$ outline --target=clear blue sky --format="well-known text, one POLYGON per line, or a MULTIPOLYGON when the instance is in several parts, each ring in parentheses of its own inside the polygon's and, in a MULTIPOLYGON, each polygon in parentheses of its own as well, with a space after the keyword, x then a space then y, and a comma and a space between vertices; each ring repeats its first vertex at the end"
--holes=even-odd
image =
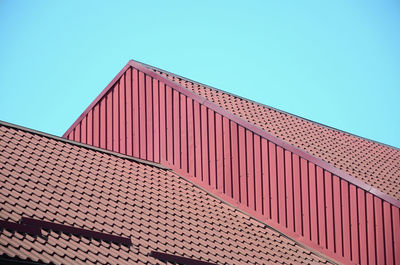
POLYGON ((61 136, 67 129, 130 59, 135 59, 219 88, 339 129, 400 148, 400 4, 399 0, 385 1, 159 1, 34 1, 0 0, 0 120, 9 122, 61 136))

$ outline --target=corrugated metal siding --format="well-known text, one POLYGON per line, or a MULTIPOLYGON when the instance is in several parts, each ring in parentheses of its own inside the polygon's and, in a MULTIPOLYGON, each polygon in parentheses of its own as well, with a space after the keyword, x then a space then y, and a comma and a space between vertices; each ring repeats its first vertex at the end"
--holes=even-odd
POLYGON ((344 180, 315 164, 252 132, 241 125, 168 86, 162 77, 156 79, 130 66, 114 85, 92 108, 67 136, 69 139, 167 165, 186 177, 193 178, 196 182, 210 191, 218 194, 224 199, 228 198, 240 208, 273 225, 287 234, 300 236, 303 241, 324 248, 323 252, 341 261, 350 261, 363 264, 400 264, 400 213, 398 208, 344 180))

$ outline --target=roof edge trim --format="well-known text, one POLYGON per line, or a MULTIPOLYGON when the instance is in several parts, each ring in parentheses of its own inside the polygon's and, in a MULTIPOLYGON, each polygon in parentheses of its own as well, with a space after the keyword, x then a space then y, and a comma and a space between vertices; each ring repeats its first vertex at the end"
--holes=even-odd
POLYGON ((144 65, 131 59, 127 64, 161 81, 185 95, 197 101, 207 107, 228 118, 247 129, 260 136, 298 155, 320 167, 358 187, 366 191, 399 208, 400 208, 400 201, 393 197, 377 189, 339 169, 328 163, 310 154, 305 151, 286 142, 276 137, 255 125, 229 112, 203 97, 189 90, 177 83, 162 76, 148 68, 144 65))
POLYGON ((85 144, 54 135, 43 132, 25 127, 18 125, 17 125, 0 120, 0 125, 15 129, 20 130, 38 135, 66 143, 72 144, 81 147, 89 149, 118 157, 121 158, 155 167, 165 170, 171 171, 171 169, 161 164, 160 164, 146 160, 141 159, 115 152, 100 148, 91 145, 85 144))

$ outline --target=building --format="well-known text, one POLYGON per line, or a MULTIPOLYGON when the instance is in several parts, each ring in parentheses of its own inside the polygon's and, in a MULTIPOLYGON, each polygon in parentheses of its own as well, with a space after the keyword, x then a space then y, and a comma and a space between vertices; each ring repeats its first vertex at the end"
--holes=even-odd
POLYGON ((376 264, 400 264, 400 150, 389 146, 355 136, 236 96, 139 62, 130 61, 66 132, 63 139, 5 123, 1 124, 1 159, 0 174, 4 180, 1 187, 2 217, 1 251, 4 259, 27 260, 44 263, 140 263, 175 262, 179 264, 310 263, 376 264))

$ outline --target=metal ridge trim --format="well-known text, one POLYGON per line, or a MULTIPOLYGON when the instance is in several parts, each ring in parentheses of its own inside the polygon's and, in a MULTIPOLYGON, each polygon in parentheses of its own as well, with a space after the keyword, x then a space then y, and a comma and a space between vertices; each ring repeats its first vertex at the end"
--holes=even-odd
POLYGON ((212 263, 198 260, 170 254, 162 252, 155 251, 151 251, 149 255, 154 258, 164 261, 174 262, 176 263, 188 265, 217 265, 214 263, 212 263))
POLYGON ((141 71, 162 82, 181 93, 197 101, 201 104, 213 110, 258 135, 303 158, 339 177, 366 191, 399 208, 400 208, 400 201, 393 197, 373 187, 359 179, 352 176, 347 173, 316 157, 299 148, 292 145, 269 133, 255 125, 239 117, 201 96, 189 90, 177 83, 164 77, 141 64, 135 61, 131 60, 128 64, 141 71))
POLYGON ((343 133, 372 142, 395 149, 400 151, 400 148, 387 144, 371 139, 354 134, 334 127, 315 121, 297 115, 277 108, 243 97, 227 91, 208 85, 177 74, 172 73, 163 69, 149 65, 145 63, 136 60, 132 60, 152 69, 180 78, 189 82, 209 88, 229 95, 237 98, 243 100, 245 100, 257 105, 274 110, 283 114, 289 115, 309 122, 319 125, 328 129, 334 130, 338 132, 343 133))
POLYGON ((126 155, 105 149, 82 143, 70 140, 65 138, 50 134, 40 131, 17 125, 0 120, 0 125, 18 130, 21 130, 30 133, 53 139, 54 140, 70 144, 85 148, 104 153, 109 155, 116 156, 120 158, 125 159, 150 166, 156 167, 165 170, 172 170, 168 167, 151 161, 145 160, 131 156, 126 155))

